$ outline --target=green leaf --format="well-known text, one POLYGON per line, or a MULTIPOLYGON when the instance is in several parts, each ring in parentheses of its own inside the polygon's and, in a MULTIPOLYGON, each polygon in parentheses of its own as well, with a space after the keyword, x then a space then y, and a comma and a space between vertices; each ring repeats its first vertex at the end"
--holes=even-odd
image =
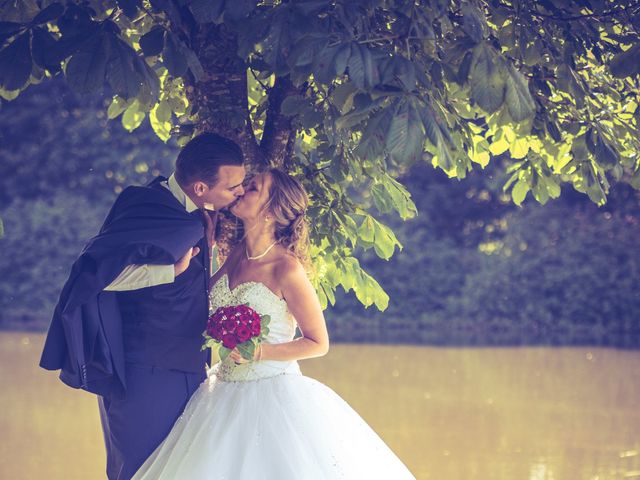
POLYGON ((387 260, 393 255, 396 245, 400 250, 403 246, 397 239, 392 230, 388 227, 382 224, 368 214, 363 221, 358 231, 359 236, 366 246, 373 246, 378 256, 387 260))
MULTIPOLYGON (((371 160, 382 156, 384 149, 384 140, 390 124, 393 113, 391 107, 377 110, 368 120, 357 147, 354 152, 358 158, 365 160, 371 160)), ((360 119, 367 117, 357 117, 360 119)), ((338 121, 335 126, 339 126, 338 121)))
POLYGON ((615 77, 624 78, 635 75, 640 74, 640 43, 616 55, 611 61, 609 65, 612 73, 615 77))
POLYGON ((64 12, 64 8, 61 4, 56 2, 49 5, 37 14, 32 21, 32 24, 37 25, 47 23, 61 16, 64 12))
POLYGON ((471 95, 481 108, 489 113, 495 112, 503 103, 505 98, 506 82, 507 72, 503 65, 503 60, 495 55, 490 47, 483 42, 474 48, 474 56, 470 73, 471 95))
POLYGON ((357 88, 355 86, 352 82, 345 82, 336 86, 331 95, 332 102, 336 105, 343 115, 350 111, 353 106, 353 101, 354 97, 357 92, 357 88))
POLYGON ((192 13, 194 18, 197 22, 202 24, 207 23, 215 23, 217 24, 222 22, 222 16, 224 9, 225 0, 191 0, 189 3, 189 8, 192 13))
POLYGON ((566 93, 572 97, 579 109, 583 107, 584 103, 585 92, 578 82, 574 72, 568 64, 562 63, 556 70, 557 79, 556 84, 560 90, 566 93))
POLYGON ((134 64, 137 56, 134 50, 120 39, 114 36, 109 36, 110 50, 110 56, 106 74, 106 78, 114 93, 126 99, 130 99, 137 96, 140 89, 140 80, 134 64))
POLYGON ((351 46, 351 50, 348 63, 348 73, 349 77, 357 87, 363 90, 369 89, 378 84, 380 80, 379 73, 377 66, 374 62, 371 52, 366 46, 354 42, 351 46))
POLYGON ((417 215, 417 208, 411 197, 410 193, 404 186, 389 175, 385 175, 383 178, 383 184, 386 190, 391 197, 393 206, 397 211, 402 219, 405 220, 413 218, 417 215))
MULTIPOLYGON (((382 99, 379 99, 371 101, 369 96, 368 102, 361 102, 361 105, 348 113, 339 117, 335 121, 335 126, 339 129, 347 129, 353 127, 362 123, 369 118, 371 113, 379 108, 383 101, 382 99)), ((369 121, 371 121, 376 116, 374 115, 369 121)))
POLYGON ((139 43, 145 56, 156 56, 163 52, 164 44, 164 29, 159 26, 154 27, 140 38, 139 43))
POLYGON ((546 185, 548 193, 551 198, 559 198, 561 193, 561 188, 559 184, 551 177, 547 177, 545 180, 546 185))
POLYGON ((165 43, 163 53, 163 62, 171 76, 176 77, 181 77, 186 74, 188 67, 189 67, 187 59, 186 48, 181 40, 177 36, 170 32, 167 32, 165 38, 165 43))
POLYGON ((507 69, 508 73, 506 85, 506 94, 505 98, 508 110, 511 117, 515 122, 520 122, 535 115, 536 108, 535 103, 529 91, 525 77, 510 64, 507 69))
POLYGON ((396 246, 402 250, 402 246, 391 229, 388 227, 376 221, 375 222, 375 238, 374 249, 378 256, 386 260, 390 259, 393 255, 396 246))
POLYGON ((490 153, 490 148, 489 144, 484 137, 478 135, 472 138, 473 145, 469 154, 470 159, 474 162, 480 164, 482 168, 485 168, 488 164, 491 158, 490 153))
POLYGON ((344 45, 338 46, 336 53, 333 59, 333 71, 336 76, 342 76, 346 71, 351 54, 351 49, 350 45, 346 44, 344 45))
POLYGON ((140 110, 140 103, 136 100, 126 109, 122 117, 122 124, 124 128, 130 132, 138 128, 144 119, 146 115, 145 111, 140 110))
POLYGON ((59 72, 62 59, 59 55, 59 51, 57 48, 57 41, 47 30, 41 27, 35 27, 32 31, 32 42, 31 49, 33 57, 33 61, 41 68, 59 72))
POLYGON ((448 172, 454 167, 454 162, 448 145, 448 141, 450 135, 446 128, 438 119, 435 113, 431 107, 426 107, 420 110, 420 114, 425 130, 426 136, 435 148, 438 165, 444 170, 448 172))
POLYGON ((520 206, 524 200, 529 189, 530 188, 527 182, 522 179, 520 179, 514 186, 511 193, 513 201, 516 205, 520 206))
POLYGON ((529 140, 525 137, 519 137, 514 140, 510 146, 509 150, 510 154, 513 159, 518 159, 525 158, 529 152, 530 146, 529 140))
POLYGON ((313 66, 313 72, 314 76, 319 83, 329 84, 334 80, 335 76, 334 77, 335 67, 334 60, 338 52, 342 47, 342 45, 337 45, 333 46, 328 46, 320 51, 320 52, 316 57, 313 66))
POLYGON ((25 86, 29 79, 32 68, 32 60, 29 45, 29 32, 25 32, 18 36, 7 46, 0 51, 0 85, 7 90, 18 90, 25 86))
POLYGON ((463 18, 462 29, 475 43, 479 43, 484 37, 486 25, 484 13, 479 10, 475 5, 466 2, 461 5, 461 11, 463 18))
POLYGON ((234 21, 239 21, 243 19, 249 15, 256 7, 257 2, 254 0, 233 0, 225 3, 224 18, 234 21))
POLYGON ((106 37, 99 33, 86 47, 71 57, 66 65, 65 72, 66 77, 69 84, 73 89, 81 93, 91 93, 101 91, 105 81, 105 76, 107 71, 108 51, 108 43, 106 37))
POLYGON ((619 163, 619 156, 614 147, 603 139, 601 135, 598 135, 595 147, 595 154, 597 162, 604 167, 610 168, 619 163))
POLYGON ((155 71, 148 65, 144 59, 136 55, 135 55, 133 60, 134 70, 136 74, 138 82, 141 86, 140 100, 147 105, 153 104, 158 99, 160 88, 160 81, 155 71))
POLYGON ((110 120, 117 118, 121 113, 125 111, 129 104, 126 100, 116 95, 112 100, 111 104, 108 108, 107 115, 110 120))
POLYGON ((221 362, 225 361, 227 357, 228 357, 232 350, 225 347, 221 345, 218 350, 218 354, 221 362))
POLYGON ((393 207, 393 201, 391 197, 388 193, 385 187, 382 184, 378 183, 372 186, 371 190, 372 198, 374 199, 374 203, 376 207, 380 213, 385 214, 391 212, 393 207))
POLYGON ((532 192, 535 199, 543 205, 547 202, 549 198, 549 194, 547 189, 546 182, 545 178, 539 176, 533 187, 532 192))
POLYGON ((171 109, 167 102, 163 100, 155 105, 153 109, 150 111, 149 118, 151 126, 158 137, 165 142, 167 142, 171 135, 171 109))
POLYGON ((236 347, 243 358, 247 360, 253 360, 255 353, 255 349, 256 347, 253 341, 247 341, 237 345, 236 347))
POLYGON ((309 101, 300 95, 290 95, 283 100, 281 104, 280 113, 287 116, 294 116, 300 114, 303 110, 307 108, 309 101))
POLYGON ((412 103, 401 100, 392 118, 388 133, 385 141, 387 149, 391 157, 402 163, 409 163, 419 160, 423 151, 424 137, 424 133, 423 126, 418 113, 412 103))
POLYGON ((354 290, 357 298, 366 308, 374 303, 381 312, 387 309, 389 301, 389 297, 375 279, 368 274, 364 270, 360 269, 360 274, 357 279, 358 281, 354 290))
POLYGON ((359 237, 366 243, 373 243, 375 239, 375 229, 374 220, 372 216, 367 216, 363 221, 361 225, 358 230, 359 237))
POLYGON ((20 92, 20 90, 14 90, 12 91, 6 90, 0 87, 0 97, 4 99, 9 101, 13 100, 19 96, 20 92))
POLYGON ((263 59, 271 68, 277 74, 284 74, 288 69, 284 53, 290 49, 291 40, 290 37, 290 26, 289 22, 291 9, 290 5, 286 5, 281 8, 274 10, 274 14, 270 17, 268 25, 268 32, 262 43, 263 49, 263 59))

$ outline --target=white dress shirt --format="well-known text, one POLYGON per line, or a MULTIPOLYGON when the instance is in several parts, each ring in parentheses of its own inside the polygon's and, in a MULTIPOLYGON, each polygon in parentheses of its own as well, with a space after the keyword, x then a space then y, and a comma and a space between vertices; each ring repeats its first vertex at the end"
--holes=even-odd
MULTIPOLYGON (((122 291, 139 289, 162 284, 171 283, 175 280, 175 270, 173 264, 168 265, 146 264, 137 265, 133 264, 125 267, 115 280, 108 285, 104 290, 113 291, 122 291)), ((167 181, 161 183, 162 185, 170 190, 172 194, 176 197, 189 213, 193 212, 198 208, 195 204, 182 189, 175 178, 175 174, 172 174, 167 181)))

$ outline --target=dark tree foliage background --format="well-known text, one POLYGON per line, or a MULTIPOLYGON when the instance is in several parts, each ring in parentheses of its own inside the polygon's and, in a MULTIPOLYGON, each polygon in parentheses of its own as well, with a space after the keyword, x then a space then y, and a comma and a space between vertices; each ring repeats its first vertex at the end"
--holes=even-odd
MULTIPOLYGON (((461 181, 453 180, 427 164, 416 164, 402 180, 411 192, 420 215, 407 222, 385 217, 405 248, 388 262, 380 259, 370 250, 356 252, 363 265, 374 274, 391 298, 386 312, 363 308, 351 293, 339 295, 337 305, 326 312, 333 341, 401 342, 435 344, 582 344, 640 346, 640 288, 640 210, 637 192, 623 183, 613 188, 607 206, 599 207, 569 187, 544 207, 526 199, 524 208, 517 208, 503 191, 504 171, 497 162, 461 181)), ((108 97, 76 95, 63 82, 55 81, 34 87, 0 109, 0 215, 6 223, 5 237, 0 240, 0 325, 4 328, 45 329, 58 294, 73 261, 88 238, 97 231, 118 190, 129 183, 145 183, 158 173, 170 174, 178 147, 161 143, 146 121, 131 135, 117 122, 108 122, 103 109, 108 97)))

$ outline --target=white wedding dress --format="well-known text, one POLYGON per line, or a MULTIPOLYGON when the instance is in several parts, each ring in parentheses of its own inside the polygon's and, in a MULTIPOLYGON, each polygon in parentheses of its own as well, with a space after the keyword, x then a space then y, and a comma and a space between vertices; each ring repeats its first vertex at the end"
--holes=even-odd
MULTIPOLYGON (((360 416, 339 396, 327 386, 302 374, 296 361, 279 361, 267 360, 237 365, 228 357, 225 362, 218 363, 208 373, 208 377, 194 394, 168 436, 136 473, 132 480, 323 480, 340 479, 363 480, 368 479, 401 480, 415 478, 393 452, 360 416)), ((226 273, 213 286, 210 297, 212 311, 219 307, 246 303, 260 313, 271 315, 267 343, 281 343, 294 339, 296 323, 285 302, 260 282, 245 282, 231 290, 226 273)))

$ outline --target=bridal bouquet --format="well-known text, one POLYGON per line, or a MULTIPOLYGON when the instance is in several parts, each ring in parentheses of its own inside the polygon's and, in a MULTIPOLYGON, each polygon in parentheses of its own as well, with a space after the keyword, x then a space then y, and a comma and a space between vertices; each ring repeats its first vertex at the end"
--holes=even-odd
POLYGON ((203 336, 205 340, 201 350, 217 346, 220 359, 224 361, 231 351, 236 347, 244 359, 252 360, 257 346, 266 336, 269 332, 268 325, 271 318, 267 315, 262 315, 245 304, 235 306, 219 307, 209 318, 203 336))

